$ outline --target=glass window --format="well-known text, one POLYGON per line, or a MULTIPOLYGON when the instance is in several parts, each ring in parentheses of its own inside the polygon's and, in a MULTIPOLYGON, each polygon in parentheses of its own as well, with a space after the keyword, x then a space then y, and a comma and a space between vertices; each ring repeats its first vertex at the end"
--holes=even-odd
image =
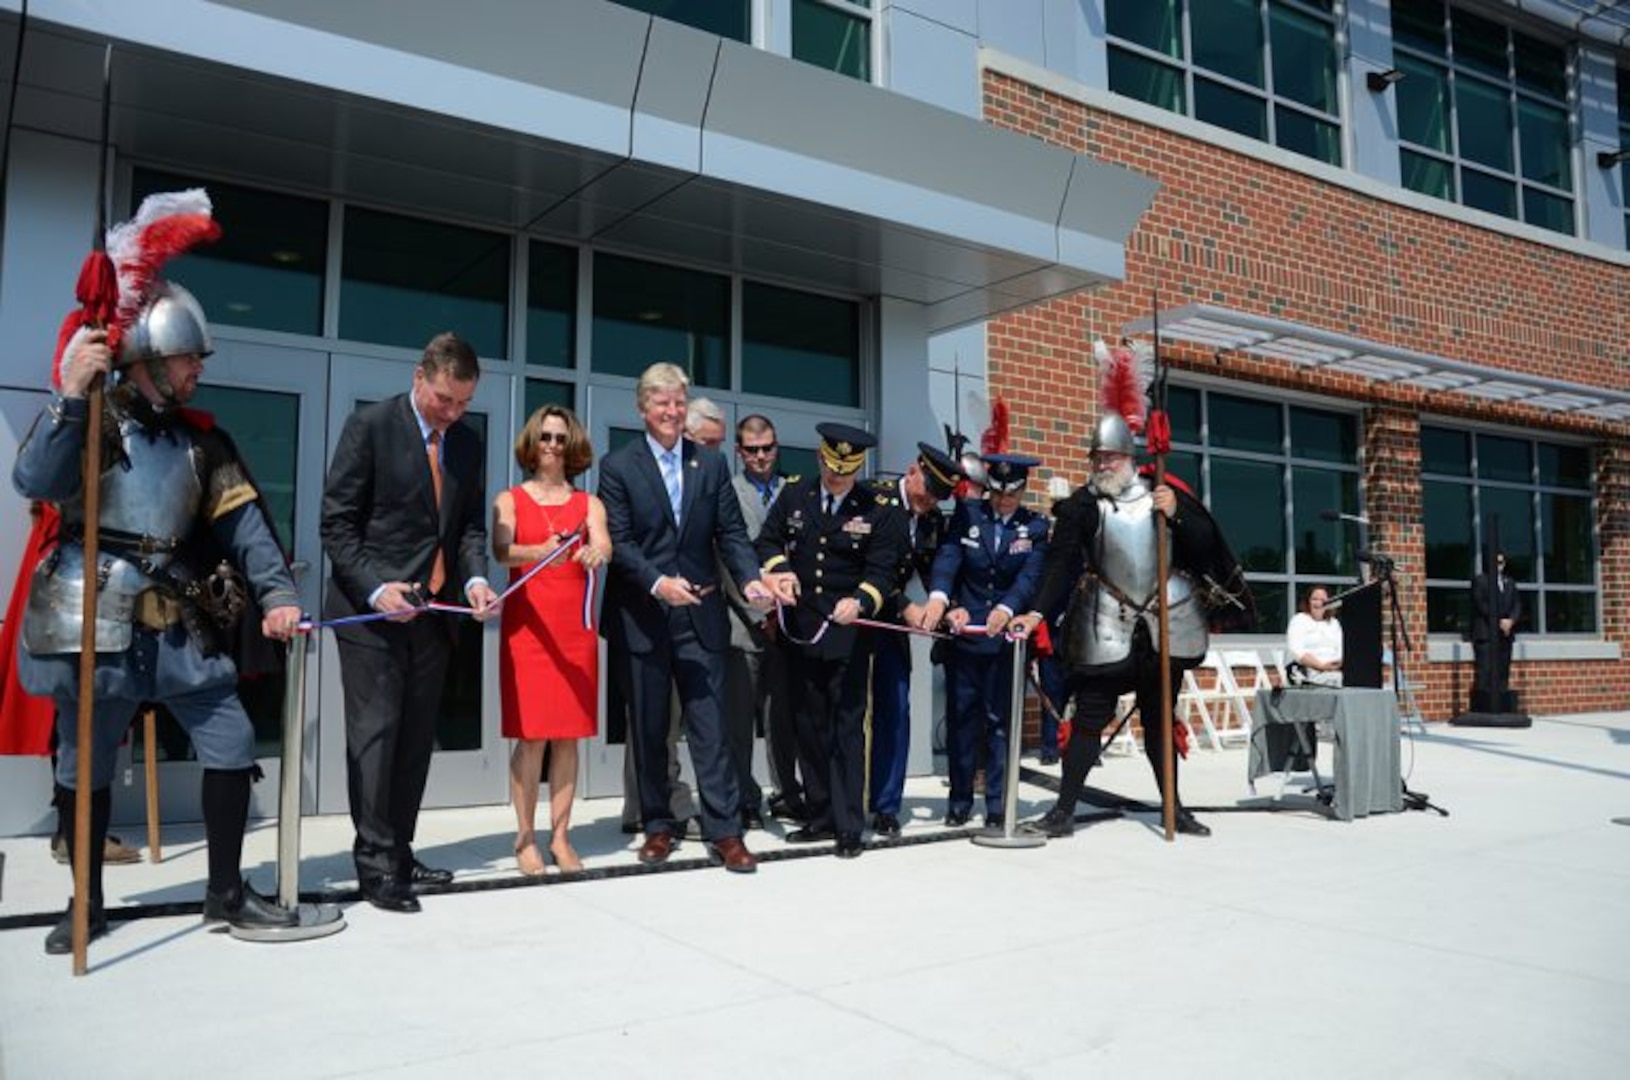
MULTIPOLYGON (((1350 417, 1340 413, 1292 405, 1290 409, 1291 453, 1298 457, 1331 462, 1351 462, 1357 459, 1357 430, 1350 417)), ((1356 507, 1348 512, 1356 513, 1356 507)))
POLYGON ((1406 188, 1570 235, 1576 232, 1574 179, 1571 168, 1568 54, 1562 46, 1530 37, 1493 20, 1437 0, 1392 0, 1394 63, 1407 77, 1395 87, 1399 123, 1401 178, 1406 188))
POLYGON ((1104 0, 1105 24, 1109 41, 1109 87, 1113 92, 1178 112, 1191 112, 1196 119, 1321 160, 1340 165, 1342 145, 1337 86, 1338 68, 1334 6, 1331 0, 1104 0))
POLYGON ((546 405, 558 405, 576 411, 575 400, 575 387, 571 384, 538 379, 527 379, 524 384, 523 419, 529 418, 537 409, 546 405))
POLYGON ((567 368, 574 366, 576 329, 577 274, 577 249, 534 241, 529 246, 526 358, 528 364, 567 368))
POLYGON ((511 245, 507 236, 354 207, 346 208, 339 325, 341 338, 420 349, 436 334, 451 330, 467 340, 481 357, 506 358, 511 245))
POLYGON ((211 323, 311 335, 322 334, 323 294, 326 269, 329 204, 325 202, 138 168, 132 176, 133 207, 149 194, 203 187, 209 192, 214 218, 223 229, 220 239, 168 262, 164 274, 194 293, 211 323))
POLYGON ((871 81, 871 15, 864 9, 870 5, 862 0, 792 0, 792 58, 866 82, 871 81))
POLYGON ((1207 0, 1191 5, 1189 13, 1193 56, 1197 67, 1261 88, 1265 83, 1263 30, 1258 0, 1207 0))
POLYGON ((1592 473, 1590 450, 1582 446, 1551 443, 1514 436, 1421 425, 1424 517, 1429 630, 1464 633, 1468 630, 1469 582, 1483 563, 1478 546, 1494 529, 1508 557, 1508 569, 1523 587, 1524 629, 1541 632, 1596 632, 1598 625, 1594 500, 1589 489, 1592 473))
POLYGON ((612 255, 596 254, 593 264, 594 284, 591 367, 598 373, 636 377, 655 361, 678 363, 697 386, 724 388, 730 383, 730 280, 723 276, 612 255))
POLYGON ((742 390, 747 393, 789 397, 807 401, 856 407, 860 406, 860 311, 857 303, 772 286, 748 282, 742 288, 742 390))
POLYGON ((1146 48, 1173 58, 1181 58, 1183 54, 1180 21, 1179 0, 1145 0, 1141 3, 1108 3, 1106 10, 1106 25, 1109 36, 1133 42, 1146 48))
POLYGON ((612 0, 626 7, 685 24, 700 30, 742 42, 750 42, 750 0, 612 0))
POLYGON ((1171 387, 1168 397, 1175 447, 1167 461, 1169 473, 1189 484, 1211 508, 1230 546, 1246 570, 1257 603, 1258 619, 1254 632, 1280 635, 1288 620, 1292 596, 1313 583, 1328 584, 1332 577, 1356 575, 1359 532, 1351 523, 1324 521, 1324 511, 1361 514, 1358 459, 1359 431, 1356 416, 1335 411, 1188 387, 1171 387))
POLYGON ((1397 65, 1406 77, 1394 85, 1397 102, 1400 135, 1403 140, 1443 153, 1451 152, 1449 137, 1449 84, 1447 68, 1405 55, 1398 58, 1397 65))
POLYGON ((1274 402, 1219 393, 1209 394, 1208 416, 1211 446, 1279 455, 1283 450, 1283 407, 1274 402))
POLYGON ((1176 113, 1186 113, 1186 102, 1183 71, 1112 46, 1109 50, 1109 77, 1111 87, 1118 93, 1176 113))
MULTIPOLYGON (((1619 134, 1619 148, 1630 149, 1630 68, 1617 68, 1617 91, 1619 134)), ((1625 227, 1626 245, 1630 248, 1630 197, 1630 167, 1630 159, 1618 166, 1620 204, 1625 208, 1625 227)))

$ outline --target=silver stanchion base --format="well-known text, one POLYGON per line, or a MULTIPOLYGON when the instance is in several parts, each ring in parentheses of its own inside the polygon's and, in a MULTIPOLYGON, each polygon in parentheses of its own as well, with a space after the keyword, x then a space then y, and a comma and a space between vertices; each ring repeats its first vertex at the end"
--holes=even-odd
POLYGON ((300 920, 295 926, 256 928, 229 927, 229 934, 236 939, 261 943, 306 941, 329 936, 345 929, 347 925, 339 908, 334 905, 300 904, 296 910, 300 920))
POLYGON ((988 829, 969 837, 972 843, 981 846, 997 848, 1033 848, 1045 846, 1048 838, 1038 835, 1010 832, 1004 828, 1000 830, 988 829))

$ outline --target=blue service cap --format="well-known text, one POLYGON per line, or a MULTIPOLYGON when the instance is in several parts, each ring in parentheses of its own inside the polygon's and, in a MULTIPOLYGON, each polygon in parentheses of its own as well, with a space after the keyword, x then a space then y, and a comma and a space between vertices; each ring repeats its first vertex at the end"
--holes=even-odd
POLYGON ((1021 490, 1027 483, 1030 469, 1041 465, 1040 459, 1026 455, 1002 453, 981 455, 981 460, 986 466, 986 486, 988 490, 1005 493, 1021 490))

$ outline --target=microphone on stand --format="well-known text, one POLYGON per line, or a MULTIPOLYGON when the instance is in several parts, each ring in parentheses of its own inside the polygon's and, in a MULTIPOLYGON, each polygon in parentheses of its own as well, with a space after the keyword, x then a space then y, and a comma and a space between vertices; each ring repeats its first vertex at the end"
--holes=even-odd
POLYGON ((1348 514, 1332 509, 1325 509, 1320 512, 1320 517, 1324 520, 1333 522, 1344 521, 1365 526, 1370 525, 1370 520, 1365 516, 1348 514))

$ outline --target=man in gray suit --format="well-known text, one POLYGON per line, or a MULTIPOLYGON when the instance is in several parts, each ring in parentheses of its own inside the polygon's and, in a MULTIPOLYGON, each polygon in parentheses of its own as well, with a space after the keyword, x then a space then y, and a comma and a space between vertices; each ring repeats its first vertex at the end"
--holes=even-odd
MULTIPOLYGON (((762 792, 752 773, 754 736, 761 726, 766 735, 772 778, 780 793, 772 798, 772 811, 789 813, 801 807, 802 799, 796 772, 796 749, 786 678, 786 660, 781 644, 773 639, 774 623, 733 589, 726 589, 731 612, 730 648, 726 660, 726 697, 727 731, 742 793, 742 819, 744 829, 763 828, 762 792)), ((766 417, 754 413, 742 419, 736 426, 736 452, 743 468, 732 480, 750 540, 756 542, 771 504, 787 482, 777 472, 778 446, 775 428, 766 417)))

